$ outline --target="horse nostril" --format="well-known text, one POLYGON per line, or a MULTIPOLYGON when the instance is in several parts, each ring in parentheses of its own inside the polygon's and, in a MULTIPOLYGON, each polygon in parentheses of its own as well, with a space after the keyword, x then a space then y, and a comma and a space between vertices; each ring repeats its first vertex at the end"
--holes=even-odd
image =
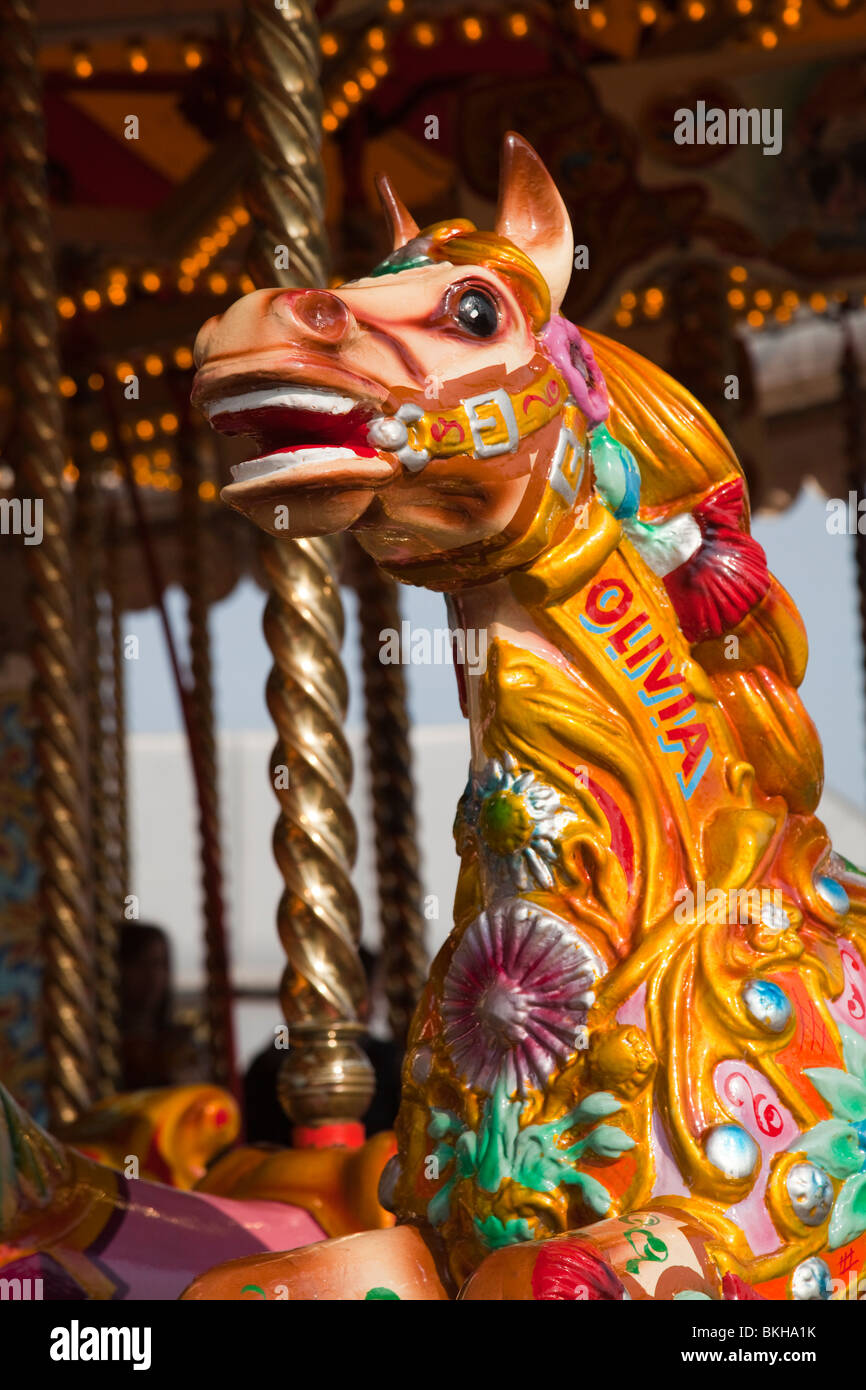
POLYGON ((348 333, 351 323, 351 315, 344 303, 335 295, 323 290, 296 290, 283 292, 274 302, 275 313, 287 320, 306 337, 330 344, 339 343, 348 333))

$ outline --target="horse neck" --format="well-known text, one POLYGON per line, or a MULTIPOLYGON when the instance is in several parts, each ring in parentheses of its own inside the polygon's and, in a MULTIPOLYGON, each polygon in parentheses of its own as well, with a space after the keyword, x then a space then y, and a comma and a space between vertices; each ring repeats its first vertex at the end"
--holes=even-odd
POLYGON ((474 771, 507 753, 602 825, 610 850, 618 857, 629 888, 630 911, 635 929, 646 929, 664 914, 677 887, 754 871, 755 862, 735 864, 740 846, 730 847, 731 866, 706 862, 707 824, 718 816, 761 820, 763 844, 774 818, 754 808, 749 775, 705 672, 692 658, 663 587, 626 540, 619 542, 588 581, 548 603, 522 603, 514 594, 526 590, 513 576, 463 592, 450 600, 456 626, 473 630, 474 650, 486 652, 485 669, 464 672, 474 771))

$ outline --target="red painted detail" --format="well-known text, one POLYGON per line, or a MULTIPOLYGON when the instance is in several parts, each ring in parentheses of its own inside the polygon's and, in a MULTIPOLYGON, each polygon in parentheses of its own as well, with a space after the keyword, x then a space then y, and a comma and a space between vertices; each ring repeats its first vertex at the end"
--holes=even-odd
POLYGON ((709 740, 709 731, 703 723, 678 726, 664 731, 665 742, 674 747, 681 744, 686 749, 681 768, 681 775, 687 782, 697 764, 709 740))
POLYGON ((293 1130, 293 1147, 298 1148, 328 1148, 333 1147, 356 1148, 361 1147, 365 1141, 365 1129, 362 1123, 354 1122, 339 1122, 312 1126, 295 1126, 293 1130))
POLYGON ((633 593, 625 583, 603 579, 594 584, 586 599, 586 612, 590 619, 600 626, 610 626, 625 615, 633 599, 633 593), (600 608, 600 601, 606 592, 614 596, 619 592, 619 598, 612 607, 600 608))
POLYGON ((648 623, 650 617, 646 612, 642 612, 611 634, 609 639, 612 647, 621 655, 625 653, 630 639, 648 623))
POLYGON ((633 890, 635 874, 635 854, 634 843, 626 817, 615 799, 597 783, 588 777, 587 785, 607 820, 611 831, 611 847, 622 866, 626 877, 629 893, 633 890))
POLYGON ((659 710, 658 717, 663 720, 672 718, 679 714, 684 712, 695 705, 695 701, 694 697, 691 693, 687 693, 671 704, 659 710))
POLYGON ((777 1137, 784 1130, 784 1122, 778 1107, 773 1104, 765 1093, 760 1092, 756 1095, 747 1076, 741 1072, 733 1072, 726 1078, 723 1089, 728 1100, 737 1107, 742 1107, 747 1103, 733 1083, 741 1082, 746 1089, 751 1100, 754 1120, 760 1132, 770 1137, 777 1137))
POLYGON ((538 1256, 532 1269, 531 1284, 533 1296, 536 1301, 622 1301, 626 1290, 617 1275, 589 1242, 574 1236, 554 1238, 540 1243, 538 1256))
POLYGON ((770 580, 764 549, 746 532, 743 479, 737 478, 721 486, 696 508, 693 514, 702 532, 701 545, 687 561, 665 577, 664 582, 686 637, 692 643, 719 636, 735 627, 761 601, 769 587, 770 580))
POLYGON ((224 1108, 220 1108, 215 1113, 213 1117, 214 1127, 219 1128, 224 1127, 230 1119, 228 1110, 224 1108))
MULTIPOLYGON (((595 799, 608 822, 611 834, 611 848, 621 864, 625 874, 629 891, 633 890, 635 873, 635 857, 634 842, 626 818, 618 804, 608 792, 590 777, 585 776, 585 785, 595 799)), ((560 766, 576 777, 579 771, 558 760, 560 766)))
POLYGON ((431 425, 431 434, 434 440, 438 442, 445 438, 453 430, 457 431, 459 441, 462 442, 465 437, 465 433, 461 425, 456 421, 452 420, 448 420, 443 417, 439 417, 438 421, 431 425))
POLYGON ((174 1176, 171 1166, 168 1162, 159 1148, 160 1132, 161 1127, 158 1125, 151 1136, 147 1153, 142 1164, 142 1169, 152 1179, 164 1183, 169 1186, 175 1186, 174 1176))
POLYGON ((653 694, 669 689, 680 686, 684 679, 682 672, 676 671, 665 674, 673 658, 670 650, 666 648, 644 679, 643 686, 646 691, 653 694))
POLYGON ((659 635, 658 634, 627 658, 625 664, 628 669, 633 669, 640 665, 643 660, 657 650, 663 643, 663 638, 659 635))
POLYGON ((766 1301, 765 1296, 749 1285, 738 1276, 730 1272, 723 1275, 722 1286, 722 1298, 726 1301, 766 1301))

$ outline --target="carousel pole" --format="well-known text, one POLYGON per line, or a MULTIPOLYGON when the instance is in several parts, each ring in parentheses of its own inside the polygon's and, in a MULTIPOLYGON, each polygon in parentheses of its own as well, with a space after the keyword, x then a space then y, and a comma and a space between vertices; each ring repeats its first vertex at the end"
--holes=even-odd
POLYGON ((68 511, 60 482, 64 463, 51 236, 45 165, 45 144, 32 3, 28 0, 6 0, 0 13, 0 141, 4 151, 5 227, 8 244, 9 344, 15 409, 14 429, 9 452, 20 494, 42 505, 43 542, 25 547, 30 580, 33 635, 35 748, 39 779, 41 886, 44 905, 44 965, 43 1012, 47 1070, 47 1100, 54 1122, 71 1122, 90 1104, 95 1067, 93 1033, 93 956, 87 883, 86 773, 83 761, 84 723, 75 635, 74 582, 68 511))
MULTIPOLYGON (((340 656, 344 618, 337 581, 338 549, 334 541, 319 539, 283 541, 265 538, 260 555, 270 590, 263 626, 275 662, 267 684, 267 702, 278 732, 270 773, 281 806, 272 845, 285 886, 278 909, 278 930, 287 958, 280 995, 291 1043, 277 1083, 281 1104, 294 1123, 298 1145, 360 1142, 360 1122, 373 1093, 373 1071, 360 1045, 366 986, 359 955, 360 907, 350 879, 357 839, 347 800, 352 775, 351 758, 342 728, 349 696, 340 656)), ((247 80, 245 131, 255 158, 246 197, 255 228, 249 256, 249 271, 256 285, 318 285, 324 280, 326 255, 321 156, 321 101, 318 85, 318 37, 312 0, 289 0, 279 9, 269 0, 247 0, 239 55, 247 80), (287 246, 289 268, 275 269, 276 247, 287 246)))
POLYGON ((121 1074, 121 1039, 119 1023, 119 991, 118 924, 122 901, 121 885, 118 880, 114 845, 116 819, 111 806, 109 726, 114 717, 108 680, 110 628, 105 604, 106 564, 105 510, 99 462, 82 441, 77 453, 80 475, 78 494, 81 567, 84 575, 90 813, 90 841, 93 893, 94 969, 97 1093, 102 1099, 118 1092, 121 1074))
POLYGON ((381 661, 381 634, 385 629, 400 630, 400 611, 397 586, 359 545, 351 546, 352 583, 358 595, 367 736, 368 763, 376 837, 377 876, 382 936, 382 956, 389 1021, 394 1041, 404 1046, 413 1013, 427 978, 424 918, 420 909, 422 893, 419 865, 404 668, 381 661))
POLYGON ((115 503, 111 509, 108 532, 113 562, 109 567, 108 588, 111 634, 111 655, 112 659, 111 680, 114 717, 112 732, 112 761, 113 801, 116 819, 115 832, 115 871, 119 889, 119 898, 122 902, 128 893, 131 880, 128 815, 128 787, 126 741, 126 709, 121 598, 118 509, 115 503))
POLYGON ((199 812, 202 871, 201 875, 205 928, 206 1010, 211 1080, 236 1091, 234 1033, 220 845, 220 802, 208 605, 205 590, 206 556, 200 494, 201 468, 194 433, 188 420, 184 420, 179 441, 183 482, 181 497, 184 575, 187 604, 191 684, 189 695, 190 711, 195 724, 204 794, 199 800, 199 812))

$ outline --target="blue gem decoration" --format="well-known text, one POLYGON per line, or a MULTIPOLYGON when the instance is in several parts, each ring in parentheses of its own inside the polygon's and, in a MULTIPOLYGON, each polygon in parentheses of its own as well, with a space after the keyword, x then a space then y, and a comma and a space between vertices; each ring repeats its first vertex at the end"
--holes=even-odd
POLYGON ((792 1005, 786 994, 778 984, 764 979, 753 979, 744 986, 742 996, 745 1007, 754 1021, 771 1033, 778 1034, 784 1031, 791 1017, 792 1005))
POLYGON ((724 1124, 714 1127, 708 1134, 705 1143, 705 1152, 709 1161, 729 1180, 740 1180, 750 1175, 756 1167, 759 1157, 759 1150, 754 1140, 741 1126, 734 1124, 724 1124))
POLYGON ((848 912, 850 905, 850 900, 847 892, 839 881, 826 875, 816 876, 815 883, 816 891, 823 901, 829 905, 836 914, 843 915, 848 912))
POLYGON ((800 1263, 793 1272, 791 1280, 791 1293, 794 1300, 804 1301, 830 1300, 833 1290, 833 1279, 828 1265, 819 1256, 812 1256, 800 1263))

